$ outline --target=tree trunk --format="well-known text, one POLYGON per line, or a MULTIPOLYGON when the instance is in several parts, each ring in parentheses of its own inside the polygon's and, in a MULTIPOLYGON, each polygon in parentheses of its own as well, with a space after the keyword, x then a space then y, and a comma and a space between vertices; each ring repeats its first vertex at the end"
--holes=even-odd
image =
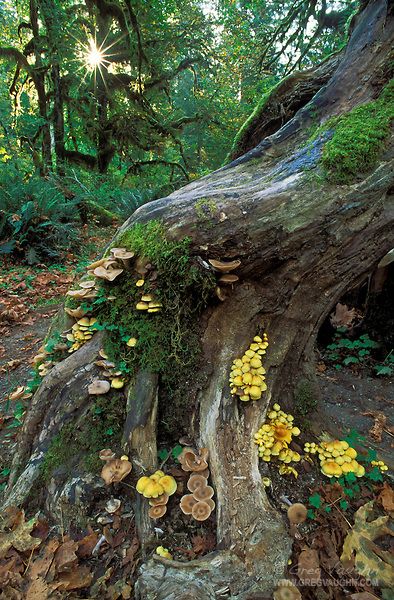
MULTIPOLYGON (((371 1, 359 16, 345 54, 330 80, 284 127, 259 143, 257 147, 224 168, 164 198, 141 207, 120 229, 125 232, 136 223, 157 219, 163 222, 169 239, 191 238, 193 253, 204 259, 241 259, 240 280, 225 303, 208 307, 203 317, 201 382, 206 382, 199 395, 197 406, 185 406, 186 414, 196 412, 199 418, 192 421, 196 444, 209 448, 209 464, 215 493, 218 551, 189 564, 153 558, 143 565, 136 587, 137 599, 234 598, 240 600, 270 596, 287 565, 291 544, 283 518, 271 507, 261 482, 253 436, 264 419, 269 403, 277 401, 289 409, 298 382, 306 377, 313 382, 314 364, 313 350, 319 327, 343 293, 370 273, 384 254, 394 246, 393 159, 389 149, 382 156, 374 169, 351 185, 318 184, 312 175, 319 172, 319 161, 327 136, 307 143, 312 113, 318 123, 374 98, 387 61, 393 37, 393 19, 384 0, 371 1), (231 363, 248 346, 259 326, 269 333, 270 343, 266 361, 268 393, 258 402, 239 403, 230 394, 227 382, 231 363), (210 221, 198 209, 202 200, 212 207, 210 221)), ((87 370, 90 344, 56 366, 56 378, 47 377, 36 394, 32 407, 33 431, 25 424, 13 466, 13 486, 6 502, 25 501, 37 475, 40 419, 52 402, 59 406, 59 387, 65 383, 75 390, 74 362, 87 370)), ((155 467, 156 412, 161 392, 151 374, 138 375, 148 386, 137 383, 133 391, 138 412, 125 424, 125 439, 135 462, 135 470, 155 467)), ((140 535, 150 537, 149 525, 137 505, 140 535)), ((56 423, 50 429, 45 418, 46 437, 56 434, 56 423)))

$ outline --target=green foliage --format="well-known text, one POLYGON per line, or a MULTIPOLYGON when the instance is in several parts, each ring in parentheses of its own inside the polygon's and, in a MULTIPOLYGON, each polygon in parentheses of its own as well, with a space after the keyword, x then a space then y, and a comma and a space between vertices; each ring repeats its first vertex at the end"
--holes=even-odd
POLYGON ((31 264, 58 259, 64 251, 71 249, 77 240, 77 233, 75 223, 78 217, 75 202, 65 199, 57 189, 53 181, 43 180, 38 177, 33 177, 25 181, 16 169, 7 165, 2 170, 0 177, 0 254, 13 254, 31 264))
POLYGON ((322 156, 322 163, 327 172, 328 179, 334 183, 345 184, 351 182, 356 175, 372 168, 382 150, 385 141, 389 135, 391 123, 394 117, 394 80, 391 80, 382 92, 378 99, 358 107, 346 114, 331 120, 324 125, 324 130, 334 129, 333 137, 325 144, 322 156))
POLYGON ((137 224, 117 237, 114 242, 115 247, 125 247, 134 251, 137 256, 146 258, 155 268, 155 281, 146 281, 143 288, 143 293, 154 293, 164 306, 157 314, 148 314, 134 308, 140 298, 142 290, 135 285, 140 275, 125 272, 112 283, 102 282, 99 294, 91 306, 98 321, 94 328, 107 331, 105 349, 121 370, 127 373, 133 373, 140 367, 161 374, 164 385, 174 388, 179 388, 187 370, 194 365, 199 354, 198 316, 205 305, 214 286, 214 277, 203 271, 190 255, 190 240, 172 241, 167 239, 163 227, 157 222, 153 221, 146 224, 137 224), (132 336, 138 339, 136 348, 128 348, 125 342, 132 336), (107 296, 114 298, 108 302, 107 296))
POLYGON ((377 376, 387 376, 389 377, 393 375, 394 371, 394 353, 392 349, 390 352, 381 363, 374 366, 374 370, 377 376))
POLYGON ((334 335, 333 342, 326 347, 326 351, 325 358, 332 363, 337 370, 341 370, 342 366, 357 365, 361 364, 372 358, 373 351, 380 347, 380 344, 370 339, 368 334, 362 334, 359 338, 351 339, 346 336, 347 328, 338 328, 334 335))

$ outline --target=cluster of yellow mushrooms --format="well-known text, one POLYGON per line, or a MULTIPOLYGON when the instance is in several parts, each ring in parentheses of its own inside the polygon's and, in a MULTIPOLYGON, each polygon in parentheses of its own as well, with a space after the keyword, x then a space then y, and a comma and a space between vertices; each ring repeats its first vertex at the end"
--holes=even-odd
POLYGON ((71 347, 69 348, 68 352, 71 353, 78 349, 85 343, 92 338, 94 334, 93 325, 97 322, 96 318, 83 317, 76 322, 71 328, 71 332, 66 334, 66 339, 72 343, 71 347))
MULTIPOLYGON (((139 301, 135 306, 136 309, 140 311, 145 311, 148 313, 156 313, 161 311, 162 307, 162 303, 150 293, 143 293, 139 301)), ((145 282, 141 279, 136 282, 137 287, 142 287, 145 282)))
POLYGON ((318 445, 313 443, 311 444, 306 443, 304 447, 304 452, 312 454, 318 454, 320 462, 321 472, 328 477, 338 477, 350 473, 354 473, 357 477, 361 477, 365 475, 365 468, 355 460, 357 456, 356 450, 348 445, 347 441, 333 440, 331 441, 323 441, 318 445))
MULTIPOLYGON (((259 449, 259 456, 266 462, 270 462, 274 456, 285 465, 292 462, 299 462, 302 455, 288 447, 293 437, 301 434, 299 428, 294 426, 294 417, 284 412, 281 408, 279 404, 274 404, 273 408, 268 414, 266 422, 260 428, 253 438, 259 449)), ((282 469, 283 474, 290 473, 294 471, 287 469, 282 469)))
POLYGON ((165 474, 162 470, 158 470, 150 476, 144 476, 139 479, 136 486, 136 491, 149 500, 150 508, 148 512, 149 516, 153 519, 161 518, 166 513, 169 497, 175 493, 177 489, 177 484, 175 479, 171 476, 165 474))
POLYGON ((265 332, 262 339, 260 336, 255 336, 251 344, 242 357, 234 360, 231 370, 229 381, 232 395, 237 395, 241 401, 257 400, 261 398, 262 394, 267 388, 265 381, 265 375, 266 371, 262 365, 262 357, 266 352, 268 345, 268 337, 265 332))

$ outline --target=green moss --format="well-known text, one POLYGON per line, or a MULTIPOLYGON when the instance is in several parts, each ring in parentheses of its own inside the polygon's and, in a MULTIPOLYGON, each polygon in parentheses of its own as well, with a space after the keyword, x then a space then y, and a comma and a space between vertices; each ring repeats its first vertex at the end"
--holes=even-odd
POLYGON ((317 133, 314 137, 324 131, 334 128, 334 134, 324 147, 321 161, 326 171, 327 177, 331 182, 340 184, 349 183, 359 173, 367 171, 373 167, 377 160, 386 140, 390 133, 390 126, 394 116, 394 80, 391 80, 382 92, 378 99, 356 108, 344 115, 330 120, 317 133))
POLYGON ((206 198, 201 198, 195 203, 194 207, 197 215, 202 221, 206 221, 210 222, 212 218, 218 210, 216 205, 214 201, 210 199, 206 198))
POLYGON ((318 403, 318 399, 315 387, 308 379, 304 378, 299 381, 295 389, 294 400, 295 414, 300 417, 305 417, 311 414, 317 407, 318 403))
POLYGON ((123 397, 114 391, 105 396, 97 397, 94 404, 84 416, 79 423, 66 424, 58 435, 54 437, 50 446, 47 451, 41 467, 41 476, 44 481, 49 480, 55 470, 61 466, 67 473, 78 464, 88 471, 98 472, 102 463, 97 455, 102 448, 110 446, 115 450, 120 447, 122 426, 124 419, 124 404, 123 397))
POLYGON ((162 382, 169 388, 178 388, 186 373, 195 363, 200 351, 199 334, 199 316, 206 304, 215 284, 215 278, 202 268, 190 253, 190 240, 171 241, 166 238, 164 229, 160 223, 153 221, 146 224, 137 224, 122 234, 114 241, 114 246, 132 249, 139 258, 143 257, 151 263, 154 275, 153 280, 147 280, 142 288, 137 287, 135 282, 142 277, 134 272, 125 272, 112 283, 101 281, 99 295, 90 307, 98 320, 97 328, 106 330, 105 351, 121 370, 132 375, 139 368, 144 368, 161 375, 162 382), (136 310, 135 306, 143 294, 152 293, 161 301, 163 308, 159 313, 151 314, 136 310), (138 341, 135 348, 128 348, 125 342, 131 337, 136 337, 138 341), (115 299, 109 301, 105 300, 109 296, 115 299))

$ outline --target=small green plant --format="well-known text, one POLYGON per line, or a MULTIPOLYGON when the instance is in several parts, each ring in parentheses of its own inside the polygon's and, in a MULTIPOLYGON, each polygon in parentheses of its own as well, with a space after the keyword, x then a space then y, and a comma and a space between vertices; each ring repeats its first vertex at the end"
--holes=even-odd
POLYGON ((333 342, 326 347, 327 352, 325 356, 327 360, 334 364, 335 369, 340 370, 343 366, 356 365, 364 362, 371 357, 371 352, 379 348, 379 344, 370 338, 368 334, 364 334, 354 340, 346 336, 347 328, 338 328, 334 335, 333 342))
POLYGON ((392 349, 386 357, 381 363, 374 366, 374 370, 377 376, 387 376, 389 377, 393 375, 394 371, 394 354, 392 349))
POLYGON ((175 446, 170 450, 165 449, 165 448, 161 449, 158 453, 158 459, 163 462, 167 460, 170 456, 175 460, 177 460, 183 449, 183 447, 178 444, 175 446))

